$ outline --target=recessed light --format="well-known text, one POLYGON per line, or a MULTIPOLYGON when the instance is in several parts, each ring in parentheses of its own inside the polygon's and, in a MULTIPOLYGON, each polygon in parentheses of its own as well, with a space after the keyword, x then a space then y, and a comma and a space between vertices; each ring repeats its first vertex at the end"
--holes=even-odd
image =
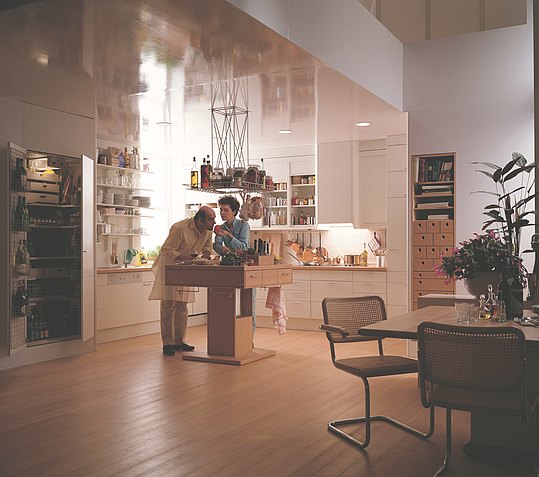
POLYGON ((371 123, 369 122, 356 122, 356 126, 361 127, 367 127, 371 125, 371 123))
POLYGON ((292 130, 290 129, 282 129, 278 131, 280 134, 292 134, 292 130))

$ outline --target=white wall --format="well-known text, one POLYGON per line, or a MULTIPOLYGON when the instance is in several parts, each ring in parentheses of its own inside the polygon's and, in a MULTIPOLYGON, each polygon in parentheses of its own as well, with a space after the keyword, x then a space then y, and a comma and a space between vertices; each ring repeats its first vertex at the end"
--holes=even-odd
POLYGON ((402 66, 403 62, 403 45, 372 15, 356 0, 341 0, 334 2, 322 0, 238 0, 227 0, 268 26, 329 66, 343 74, 398 109, 402 110, 403 100, 402 66))
MULTIPOLYGON (((484 205, 491 203, 492 196, 469 193, 479 190, 493 191, 493 182, 478 172, 471 161, 486 161, 502 165, 509 161, 514 150, 524 154, 529 162, 533 161, 534 128, 533 117, 533 64, 531 10, 530 0, 527 25, 438 39, 407 45, 404 49, 404 109, 409 112, 409 154, 456 152, 456 242, 467 239, 475 232, 480 233, 484 218, 482 214, 484 205)), ((529 248, 529 236, 523 237, 522 248, 529 248)), ((532 255, 525 262, 528 269, 532 269, 532 255)))

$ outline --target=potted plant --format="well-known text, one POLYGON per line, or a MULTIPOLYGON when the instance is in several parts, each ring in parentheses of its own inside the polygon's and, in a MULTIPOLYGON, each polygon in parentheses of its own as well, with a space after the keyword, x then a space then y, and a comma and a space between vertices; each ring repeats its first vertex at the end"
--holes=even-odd
MULTIPOLYGON (((482 230, 486 231, 486 235, 478 236, 461 252, 455 252, 453 259, 449 258, 447 262, 438 267, 441 273, 451 271, 451 266, 463 267, 464 272, 460 272, 460 268, 455 268, 450 276, 465 278, 469 278, 479 271, 478 251, 480 250, 491 257, 485 256, 487 263, 493 264, 492 260, 500 260, 493 268, 501 275, 499 287, 507 307, 507 316, 522 316, 523 289, 526 285, 528 274, 522 262, 520 242, 523 228, 536 225, 529 221, 535 214, 535 210, 526 210, 538 194, 535 191, 535 174, 530 173, 535 170, 535 163, 528 164, 525 157, 518 152, 513 152, 510 161, 502 167, 488 162, 472 162, 472 164, 480 164, 486 168, 477 171, 493 179, 495 191, 477 191, 473 193, 493 195, 496 199, 494 203, 486 205, 483 213, 488 217, 483 224, 482 230), (471 271, 471 276, 466 277, 471 271)), ((523 252, 532 252, 531 249, 523 252)))
POLYGON ((492 284, 496 287, 504 270, 516 268, 521 276, 522 281, 526 278, 525 269, 521 266, 521 260, 512 254, 502 239, 493 231, 482 234, 474 234, 473 238, 459 243, 459 247, 454 248, 449 255, 443 256, 440 263, 435 269, 437 275, 446 277, 446 284, 451 280, 463 280, 466 288, 470 294, 477 296, 481 293, 485 293, 488 284, 492 284))

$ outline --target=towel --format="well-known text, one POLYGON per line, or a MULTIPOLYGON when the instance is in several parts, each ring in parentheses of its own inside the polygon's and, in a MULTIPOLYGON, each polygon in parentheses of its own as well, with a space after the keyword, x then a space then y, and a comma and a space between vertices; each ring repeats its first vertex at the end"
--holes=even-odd
POLYGON ((284 292, 280 286, 278 287, 272 287, 268 289, 268 290, 265 308, 272 308, 272 315, 274 327, 277 329, 279 334, 281 335, 286 333, 286 322, 287 320, 285 303, 284 292))

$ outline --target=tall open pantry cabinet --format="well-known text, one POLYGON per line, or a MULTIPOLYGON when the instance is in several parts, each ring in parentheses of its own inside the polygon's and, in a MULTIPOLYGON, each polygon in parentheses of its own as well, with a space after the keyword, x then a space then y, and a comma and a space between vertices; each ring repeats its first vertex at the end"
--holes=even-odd
POLYGON ((443 277, 436 275, 434 267, 440 264, 442 256, 450 253, 454 246, 455 176, 455 153, 445 153, 443 154, 419 155, 412 156, 413 186, 412 252, 412 310, 417 309, 418 297, 429 294, 454 294, 455 286, 453 281, 446 283, 443 277))

